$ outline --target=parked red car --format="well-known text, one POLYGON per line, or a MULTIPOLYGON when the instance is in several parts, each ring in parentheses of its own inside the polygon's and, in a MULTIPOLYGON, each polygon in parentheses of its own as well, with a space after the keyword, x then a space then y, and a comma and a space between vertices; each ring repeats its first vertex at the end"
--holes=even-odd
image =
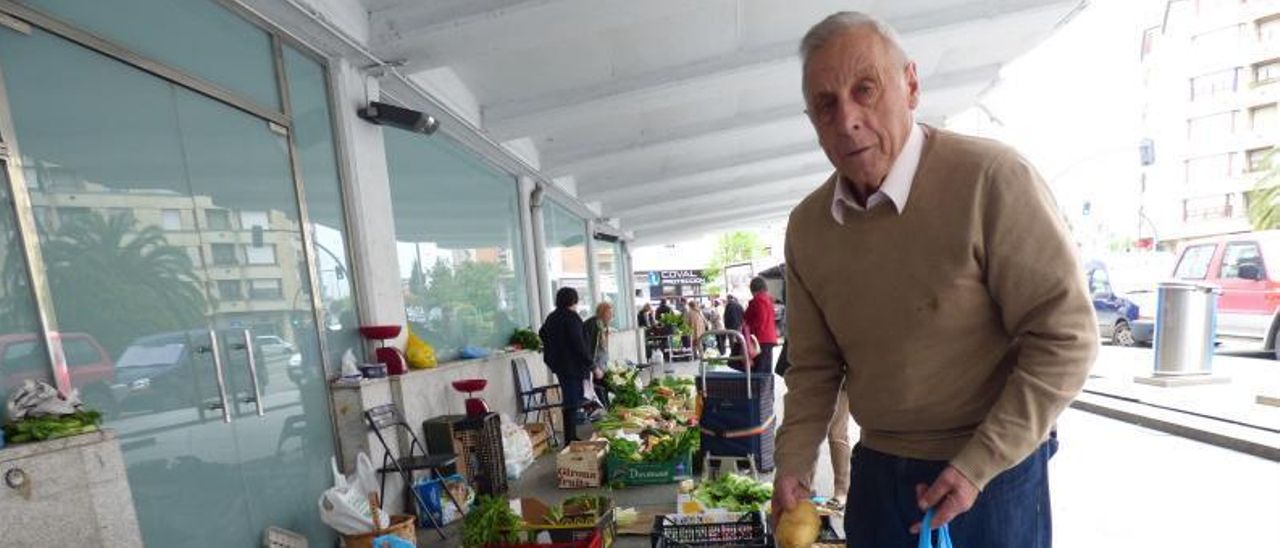
POLYGON ((1220 288, 1217 325, 1219 337, 1245 339, 1262 342, 1264 349, 1275 352, 1279 325, 1277 313, 1280 308, 1280 230, 1268 231, 1236 234, 1190 241, 1182 245, 1173 275, 1176 279, 1208 283, 1220 288))
MULTIPOLYGON (((99 343, 90 335, 83 333, 53 333, 52 338, 61 342, 67 365, 67 373, 70 386, 79 389, 83 400, 89 407, 109 413, 115 409, 115 401, 110 388, 115 378, 115 367, 113 361, 99 343)), ((0 396, 7 398, 10 393, 27 379, 49 378, 48 360, 36 334, 28 333, 0 335, 0 396)))

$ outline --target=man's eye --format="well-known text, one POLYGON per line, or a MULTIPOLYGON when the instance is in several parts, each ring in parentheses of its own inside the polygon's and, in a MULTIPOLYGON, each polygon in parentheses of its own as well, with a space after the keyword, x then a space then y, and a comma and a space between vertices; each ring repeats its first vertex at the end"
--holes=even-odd
POLYGON ((863 84, 865 85, 860 85, 855 88, 855 92, 858 97, 868 97, 874 94, 875 89, 874 86, 863 84))

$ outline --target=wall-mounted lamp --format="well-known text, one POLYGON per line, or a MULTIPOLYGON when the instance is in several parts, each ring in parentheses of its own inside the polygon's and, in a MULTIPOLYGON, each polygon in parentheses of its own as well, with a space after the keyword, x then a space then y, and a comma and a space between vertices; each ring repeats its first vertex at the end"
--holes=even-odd
POLYGON ((373 101, 367 106, 358 110, 358 117, 376 124, 389 126, 420 134, 429 135, 435 132, 439 127, 439 120, 425 113, 384 103, 373 101))

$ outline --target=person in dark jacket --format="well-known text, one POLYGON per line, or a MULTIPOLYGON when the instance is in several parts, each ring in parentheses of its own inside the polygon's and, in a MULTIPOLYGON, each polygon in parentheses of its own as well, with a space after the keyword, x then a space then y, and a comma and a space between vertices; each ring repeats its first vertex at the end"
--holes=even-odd
POLYGON ((638 326, 642 329, 648 329, 654 327, 656 324, 655 314, 652 305, 646 302, 638 314, 638 326))
MULTIPOLYGON (((732 331, 741 331, 744 324, 745 311, 736 297, 728 294, 723 316, 724 329, 732 331)), ((735 355, 739 354, 743 351, 735 342, 730 349, 731 353, 735 355)), ((723 347, 720 352, 724 353, 723 347)))
POLYGON ((750 333, 756 337, 759 344, 760 350, 756 357, 752 368, 754 372, 773 374, 773 350, 778 342, 776 319, 773 300, 768 291, 766 281, 760 277, 754 277, 749 284, 753 297, 746 310, 744 318, 750 333))
POLYGON ((660 323, 662 317, 673 312, 673 310, 668 304, 667 298, 661 299, 658 307, 656 311, 656 318, 660 323))
POLYGON ((565 286, 557 291, 555 301, 556 309, 547 317, 539 332, 544 348, 544 358, 547 365, 557 377, 563 401, 562 416, 566 443, 577 440, 577 415, 584 402, 584 384, 591 375, 594 368, 593 360, 588 351, 582 319, 575 310, 579 300, 576 290, 565 286))

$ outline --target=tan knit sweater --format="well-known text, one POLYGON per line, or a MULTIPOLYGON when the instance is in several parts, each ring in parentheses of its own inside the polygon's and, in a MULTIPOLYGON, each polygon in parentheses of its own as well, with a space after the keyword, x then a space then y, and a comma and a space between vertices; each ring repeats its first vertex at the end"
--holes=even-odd
POLYGON ((831 213, 835 177, 808 196, 791 214, 786 238, 788 345, 787 395, 775 460, 780 471, 808 478, 832 414, 846 363, 849 410, 861 428, 861 443, 878 451, 909 458, 947 460, 980 488, 1030 454, 1047 436, 1056 419, 1081 388, 1098 349, 1095 317, 1070 237, 1046 185, 1032 167, 1013 150, 994 142, 929 128, 924 153, 902 214, 887 203, 866 213, 847 212, 844 225, 836 224, 831 213))

